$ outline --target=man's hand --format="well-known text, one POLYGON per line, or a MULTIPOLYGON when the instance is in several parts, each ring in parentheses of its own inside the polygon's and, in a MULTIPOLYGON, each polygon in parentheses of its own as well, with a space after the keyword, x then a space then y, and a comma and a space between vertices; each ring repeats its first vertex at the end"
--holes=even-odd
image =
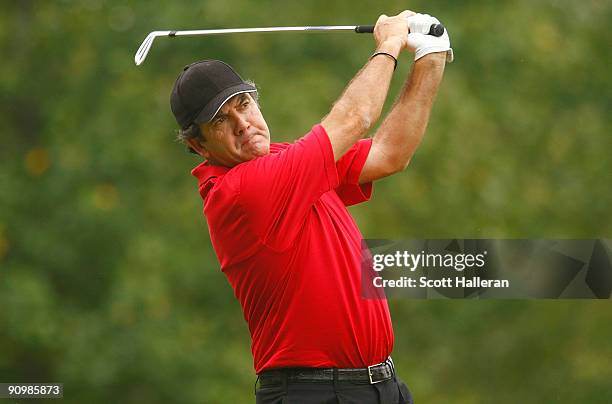
POLYGON ((431 35, 427 35, 432 24, 437 24, 441 23, 438 19, 427 14, 413 14, 407 18, 407 20, 410 32, 407 37, 407 48, 415 53, 415 61, 428 54, 439 52, 446 52, 446 60, 449 64, 454 58, 453 51, 450 45, 450 40, 446 28, 443 35, 439 37, 431 35))
POLYGON ((397 57, 400 51, 407 47, 408 29, 407 18, 417 14, 409 10, 406 10, 395 16, 390 17, 384 14, 379 17, 376 23, 373 34, 376 42, 376 49, 380 51, 382 50, 387 51, 389 50, 393 51, 397 50, 397 53, 393 52, 394 56, 397 57))

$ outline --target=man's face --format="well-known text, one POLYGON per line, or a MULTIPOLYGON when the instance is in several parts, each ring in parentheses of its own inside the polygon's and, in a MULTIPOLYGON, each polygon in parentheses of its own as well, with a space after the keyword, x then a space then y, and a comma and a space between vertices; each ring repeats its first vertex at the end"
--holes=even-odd
POLYGON ((256 103, 249 93, 243 93, 235 96, 226 102, 211 121, 200 126, 205 139, 196 150, 212 164, 229 167, 269 154, 270 136, 268 127, 256 103))

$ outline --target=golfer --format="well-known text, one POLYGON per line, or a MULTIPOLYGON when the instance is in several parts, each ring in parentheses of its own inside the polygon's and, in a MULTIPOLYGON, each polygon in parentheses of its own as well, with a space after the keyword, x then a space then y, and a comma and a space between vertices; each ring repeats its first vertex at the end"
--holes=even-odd
POLYGON ((370 200, 373 181, 403 171, 423 137, 434 98, 443 74, 446 61, 453 58, 447 33, 439 37, 425 35, 432 24, 440 22, 433 17, 405 11, 395 16, 380 16, 374 28, 375 50, 324 118, 294 144, 271 143, 270 131, 257 103, 257 90, 253 83, 244 81, 227 63, 214 60, 200 61, 185 67, 177 79, 171 94, 171 108, 180 127, 179 136, 191 150, 206 160, 191 172, 197 179, 212 243, 221 267, 242 307, 251 334, 254 365, 259 381, 256 391, 256 403, 412 403, 407 386, 397 376, 390 356, 394 340, 388 305, 384 295, 377 299, 363 299, 361 287, 361 234, 346 207, 370 200), (416 60, 399 98, 371 139, 360 140, 379 118, 399 56, 406 50, 414 53, 416 60))

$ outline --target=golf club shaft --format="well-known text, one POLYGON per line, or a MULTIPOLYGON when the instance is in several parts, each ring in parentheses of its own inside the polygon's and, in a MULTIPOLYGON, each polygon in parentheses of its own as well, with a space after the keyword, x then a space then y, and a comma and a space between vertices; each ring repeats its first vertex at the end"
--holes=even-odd
MULTIPOLYGON (((196 30, 186 30, 176 31, 172 30, 164 31, 154 31, 149 33, 138 49, 134 58, 136 65, 140 65, 145 59, 156 37, 168 36, 170 37, 200 35, 214 35, 238 33, 265 32, 282 32, 301 31, 316 32, 339 31, 353 31, 357 33, 373 33, 374 29, 373 25, 359 25, 357 26, 314 26, 282 27, 250 28, 224 29, 196 30)), ((439 36, 443 35, 446 28, 441 24, 432 24, 429 31, 428 35, 439 36)))
MULTIPOLYGON (((359 25, 355 26, 307 26, 285 27, 246 28, 228 29, 193 30, 173 31, 168 31, 167 36, 173 37, 176 36, 203 35, 213 35, 239 33, 266 32, 283 32, 306 31, 320 32, 327 31, 353 31, 357 33, 373 33, 374 29, 374 25, 359 25)), ((432 24, 428 33, 429 35, 440 36, 444 33, 444 26, 441 24, 432 24)))

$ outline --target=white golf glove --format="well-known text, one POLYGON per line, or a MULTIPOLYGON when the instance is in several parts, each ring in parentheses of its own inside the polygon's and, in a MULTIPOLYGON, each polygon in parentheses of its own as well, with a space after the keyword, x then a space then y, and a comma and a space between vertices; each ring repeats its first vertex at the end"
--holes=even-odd
POLYGON ((438 19, 427 14, 416 14, 406 18, 409 26, 408 43, 408 48, 415 53, 415 61, 430 53, 441 52, 446 51, 446 62, 451 63, 454 58, 453 50, 450 45, 450 39, 445 28, 443 35, 439 37, 431 35, 427 35, 432 24, 437 24, 441 23, 438 19))

